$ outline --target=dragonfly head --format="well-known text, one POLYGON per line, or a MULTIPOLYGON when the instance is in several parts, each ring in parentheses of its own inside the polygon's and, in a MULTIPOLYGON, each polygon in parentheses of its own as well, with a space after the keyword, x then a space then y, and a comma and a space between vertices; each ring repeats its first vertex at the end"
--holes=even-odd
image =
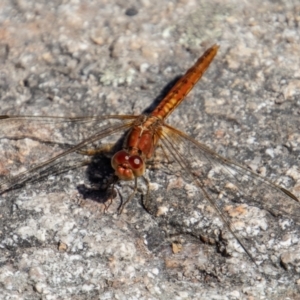
POLYGON ((142 176, 144 174, 145 170, 145 164, 142 158, 138 155, 131 155, 127 152, 125 150, 121 150, 116 153, 112 158, 112 159, 111 163, 116 175, 122 180, 132 180, 136 177, 142 176))

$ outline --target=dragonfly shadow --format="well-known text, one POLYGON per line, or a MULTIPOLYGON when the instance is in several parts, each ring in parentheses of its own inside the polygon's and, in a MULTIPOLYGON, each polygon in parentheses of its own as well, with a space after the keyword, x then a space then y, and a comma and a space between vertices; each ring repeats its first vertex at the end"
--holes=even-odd
POLYGON ((128 131, 125 131, 115 142, 113 145, 107 145, 107 147, 86 149, 86 150, 90 150, 95 151, 96 154, 92 155, 91 159, 87 165, 85 177, 86 177, 90 185, 81 184, 76 187, 78 191, 84 199, 88 199, 100 203, 104 204, 117 197, 117 192, 115 188, 115 184, 118 183, 119 179, 115 174, 115 170, 112 168, 111 161, 112 156, 118 151, 121 150, 127 135, 128 135, 128 131))
POLYGON ((84 199, 88 199, 94 201, 98 203, 105 203, 110 200, 115 198, 117 194, 114 188, 114 184, 117 183, 118 179, 114 174, 114 170, 111 166, 111 158, 104 154, 95 155, 87 166, 86 175, 90 185, 81 184, 76 187, 78 191, 84 199))

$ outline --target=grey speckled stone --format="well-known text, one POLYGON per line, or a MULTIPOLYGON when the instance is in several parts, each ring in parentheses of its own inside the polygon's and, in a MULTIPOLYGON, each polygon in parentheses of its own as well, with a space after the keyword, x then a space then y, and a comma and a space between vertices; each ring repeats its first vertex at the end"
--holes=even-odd
MULTIPOLYGON (((117 114, 139 114, 152 105, 169 83, 191 66, 207 47, 215 43, 220 45, 219 53, 203 78, 186 100, 168 119, 168 123, 184 131, 222 155, 231 159, 285 187, 300 198, 300 173, 299 168, 300 142, 299 123, 300 103, 299 38, 300 7, 297 1, 200 1, 193 0, 171 1, 13 1, 3 0, 0 5, 0 114, 5 115, 79 116, 117 114)), ((292 216, 278 214, 278 209, 284 207, 285 201, 277 192, 251 186, 251 181, 243 184, 245 196, 233 197, 234 202, 226 202, 235 191, 234 184, 227 184, 228 195, 221 192, 220 185, 208 191, 221 201, 224 209, 259 266, 255 266, 204 200, 194 183, 182 174, 150 169, 147 174, 151 181, 151 215, 144 210, 138 194, 119 217, 115 213, 119 203, 118 193, 107 212, 100 198, 89 187, 99 180, 107 161, 104 157, 103 164, 70 171, 1 195, 0 242, 0 299, 297 299, 299 292, 300 231, 296 211, 290 212, 292 216), (261 203, 242 203, 251 195, 261 203), (281 207, 266 208, 265 199, 281 207)), ((4 140, 0 127, 0 178, 18 173, 61 149, 53 143, 42 144, 32 136, 51 142, 64 141, 63 147, 76 143, 98 128, 92 126, 79 134, 76 126, 59 134, 48 121, 41 126, 36 123, 9 128, 10 135, 27 131, 28 139, 4 140)), ((79 159, 80 154, 74 154, 70 159, 55 166, 56 171, 74 167, 72 159, 79 159)), ((132 191, 129 183, 122 183, 118 188, 123 197, 132 191)), ((207 186, 212 182, 217 170, 206 173, 207 186)), ((196 157, 193 167, 196 172, 207 172, 199 167, 200 158, 196 157)), ((140 190, 146 189, 141 181, 140 190)))

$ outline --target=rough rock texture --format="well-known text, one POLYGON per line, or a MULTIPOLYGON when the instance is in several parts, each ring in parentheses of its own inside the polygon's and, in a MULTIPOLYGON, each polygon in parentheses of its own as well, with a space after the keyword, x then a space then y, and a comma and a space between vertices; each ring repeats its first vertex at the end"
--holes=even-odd
MULTIPOLYGON (((199 0, 165 1, 79 1, 16 1, 2 0, 0 6, 0 114, 72 117, 120 114, 139 114, 152 106, 169 88, 176 78, 185 72, 211 44, 220 44, 220 50, 208 71, 186 100, 168 120, 169 124, 187 133, 220 154, 235 161, 300 196, 299 158, 300 154, 300 31, 300 7, 297 1, 203 1, 199 0)), ((94 185, 100 182, 109 162, 106 157, 88 166, 64 172, 83 162, 78 153, 60 161, 44 174, 53 173, 47 179, 33 182, 0 196, 1 213, 0 224, 0 299, 299 299, 300 271, 300 205, 259 181, 244 174, 243 181, 232 182, 240 169, 226 169, 228 177, 213 185, 217 171, 209 172, 202 166, 199 151, 188 148, 187 158, 193 167, 194 174, 206 174, 204 181, 212 198, 226 204, 219 204, 230 220, 256 263, 252 262, 210 207, 193 180, 170 162, 159 169, 154 166, 146 173, 150 181, 150 208, 148 212, 142 206, 141 194, 145 194, 145 182, 139 182, 140 191, 119 217, 116 213, 121 197, 126 198, 131 192, 131 182, 117 184, 112 194, 97 192, 94 185), (108 209, 103 199, 114 198, 108 209)), ((48 118, 7 127, 7 120, 0 121, 0 177, 4 180, 20 172, 96 132, 104 120, 100 118, 95 122, 82 122, 73 126, 59 121, 56 128, 48 118)))

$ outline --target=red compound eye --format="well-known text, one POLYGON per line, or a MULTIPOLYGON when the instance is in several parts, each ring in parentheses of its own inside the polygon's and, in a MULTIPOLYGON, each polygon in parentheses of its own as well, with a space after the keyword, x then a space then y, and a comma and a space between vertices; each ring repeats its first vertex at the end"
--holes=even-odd
POLYGON ((129 161, 128 161, 130 165, 133 169, 137 169, 141 168, 142 164, 143 166, 143 161, 140 156, 136 155, 131 156, 129 157, 129 161))
POLYGON ((114 155, 112 160, 113 164, 113 165, 117 165, 122 164, 126 162, 128 162, 129 158, 129 157, 128 153, 123 150, 119 151, 114 155))

